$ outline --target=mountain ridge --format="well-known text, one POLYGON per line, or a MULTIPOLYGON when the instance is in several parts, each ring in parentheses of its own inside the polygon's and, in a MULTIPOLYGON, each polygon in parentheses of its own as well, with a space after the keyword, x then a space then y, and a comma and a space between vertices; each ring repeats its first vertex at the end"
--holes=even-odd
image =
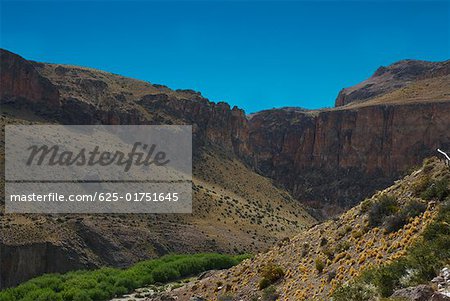
POLYGON ((370 78, 351 87, 342 89, 339 93, 335 101, 335 107, 343 106, 355 102, 363 102, 375 97, 406 86, 410 83, 414 81, 443 76, 450 74, 450 60, 439 62, 432 62, 420 60, 401 60, 386 67, 382 66, 377 69, 370 78))

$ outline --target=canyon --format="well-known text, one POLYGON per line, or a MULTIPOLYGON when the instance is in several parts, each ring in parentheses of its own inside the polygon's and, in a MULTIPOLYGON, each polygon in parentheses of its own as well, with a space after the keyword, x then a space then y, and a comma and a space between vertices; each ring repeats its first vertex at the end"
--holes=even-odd
POLYGON ((447 131, 450 127, 450 62, 431 62, 404 60, 387 67, 381 67, 367 80, 353 87, 343 89, 337 97, 335 108, 319 110, 304 110, 296 108, 284 108, 268 110, 247 116, 243 110, 223 102, 212 103, 193 90, 172 90, 164 86, 131 79, 92 69, 28 61, 3 49, 1 55, 1 100, 3 105, 26 106, 42 115, 65 124, 193 124, 194 146, 198 149, 211 143, 236 156, 257 172, 274 180, 276 185, 286 188, 294 197, 316 209, 319 217, 326 217, 337 213, 353 205, 362 198, 390 184, 393 180, 428 156, 434 154, 437 148, 450 149, 450 138, 447 131))
POLYGON ((189 217, 170 216, 106 217, 37 217, 9 216, 0 211, 0 251, 10 253, 15 248, 25 250, 3 261, 0 286, 10 286, 39 274, 101 265, 126 266, 141 259, 173 252, 219 251, 223 252, 260 251, 280 239, 302 231, 322 219, 334 216, 353 206, 366 197, 388 186, 439 148, 450 150, 450 61, 441 62, 403 61, 378 69, 369 80, 353 87, 342 90, 337 97, 335 107, 321 110, 306 110, 298 108, 279 108, 246 115, 244 111, 224 102, 214 103, 193 90, 173 90, 167 87, 88 68, 30 61, 6 50, 0 50, 0 103, 2 107, 2 123, 117 124, 191 124, 193 129, 194 179, 194 214, 189 217), (72 254, 58 267, 25 257, 28 249, 38 248, 40 253, 51 254, 55 253, 72 254), (15 229, 19 224, 23 232, 37 224, 46 226, 45 231, 34 230, 21 238, 15 229), (149 221, 158 221, 156 229, 148 227, 149 221), (187 237, 180 242, 181 233, 187 237), (28 274, 25 267, 32 267, 28 274))

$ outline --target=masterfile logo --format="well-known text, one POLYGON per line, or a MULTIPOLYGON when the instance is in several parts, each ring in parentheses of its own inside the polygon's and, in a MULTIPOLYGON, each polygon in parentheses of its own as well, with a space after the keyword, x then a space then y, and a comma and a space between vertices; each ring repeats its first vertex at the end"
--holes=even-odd
POLYGON ((6 164, 5 169, 6 181, 6 212, 38 213, 189 213, 192 209, 192 126, 151 126, 145 125, 127 126, 107 126, 103 125, 79 126, 47 125, 7 125, 5 135, 6 164))
POLYGON ((105 166, 115 164, 124 168, 124 172, 128 172, 133 164, 140 166, 149 166, 152 164, 159 166, 166 166, 171 160, 166 158, 166 152, 162 151, 155 151, 158 145, 154 144, 150 145, 140 142, 135 142, 131 151, 127 153, 117 150, 115 152, 105 151, 100 151, 100 146, 96 146, 90 151, 83 147, 77 154, 71 151, 62 151, 59 145, 54 145, 50 147, 47 145, 33 145, 28 148, 30 155, 26 163, 29 167, 33 164, 41 166, 44 164, 51 165, 68 166, 72 165, 81 166, 105 166), (143 151, 138 151, 140 147, 143 151))

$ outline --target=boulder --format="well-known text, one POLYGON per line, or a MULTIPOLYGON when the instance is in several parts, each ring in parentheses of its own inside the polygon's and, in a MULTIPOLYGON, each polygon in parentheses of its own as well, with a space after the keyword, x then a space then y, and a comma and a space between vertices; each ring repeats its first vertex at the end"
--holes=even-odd
POLYGON ((429 301, 432 297, 434 293, 434 291, 430 286, 426 285, 418 285, 420 286, 406 288, 395 291, 392 297, 399 298, 403 298, 409 301, 429 301))

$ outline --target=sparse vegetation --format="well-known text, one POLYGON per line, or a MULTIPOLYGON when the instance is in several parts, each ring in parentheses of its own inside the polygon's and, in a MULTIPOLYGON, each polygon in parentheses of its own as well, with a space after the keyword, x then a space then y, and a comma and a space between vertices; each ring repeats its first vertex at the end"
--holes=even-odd
POLYGON ((218 296, 218 301, 233 301, 234 299, 234 297, 231 293, 228 293, 218 296))
MULTIPOLYGON (((382 297, 389 297, 396 288, 416 285, 426 283, 436 276, 439 269, 447 263, 450 257, 450 240, 448 239, 450 235, 450 198, 446 199, 445 203, 441 204, 437 218, 427 227, 422 236, 422 239, 415 243, 409 250, 407 256, 402 257, 387 265, 367 270, 350 285, 339 288, 333 295, 336 301, 344 300, 355 301, 366 300, 361 298, 361 288, 374 286, 377 293, 382 297)), ((412 208, 417 208, 413 205, 412 208)))
POLYGON ((168 255, 159 259, 143 261, 127 269, 103 268, 92 271, 76 271, 63 274, 47 274, 28 281, 14 288, 10 288, 0 292, 0 301, 13 301, 17 300, 26 301, 101 301, 125 294, 137 288, 155 283, 175 280, 179 278, 197 274, 205 270, 230 268, 249 256, 244 255, 234 256, 215 254, 195 254, 193 255, 168 255))
MULTIPOLYGON (((448 218, 446 222, 435 222, 443 212, 443 202, 438 202, 434 199, 428 202, 417 197, 412 186, 425 175, 420 170, 406 177, 385 190, 378 192, 366 202, 367 211, 363 212, 361 206, 357 206, 344 213, 338 218, 318 224, 290 239, 289 243, 276 245, 265 253, 260 254, 254 259, 229 270, 215 273, 208 279, 200 280, 199 289, 194 293, 202 292, 202 296, 209 300, 215 300, 222 292, 232 292, 237 299, 244 297, 250 300, 261 300, 265 290, 273 285, 279 290, 281 300, 331 300, 332 296, 341 292, 343 296, 341 300, 354 301, 364 300, 365 296, 370 295, 376 300, 392 300, 380 295, 387 295, 395 289, 413 285, 431 277, 443 266, 448 255, 434 254, 438 251, 450 249, 444 242, 449 237, 448 218), (267 279, 262 279, 262 272, 270 263, 282 266, 285 272, 284 277, 273 284, 267 279), (392 205, 376 227, 369 227, 369 213, 379 202, 387 208, 392 205), (399 231, 387 232, 386 228, 391 216, 402 216, 399 231), (216 282, 230 283, 230 289, 218 289, 216 282), (438 245, 434 243, 437 238, 442 242, 438 245), (264 289, 256 291, 260 283, 264 289), (349 287, 340 288, 343 284, 349 287)), ((441 162, 434 159, 427 175, 433 181, 447 177, 449 169, 441 162)))

